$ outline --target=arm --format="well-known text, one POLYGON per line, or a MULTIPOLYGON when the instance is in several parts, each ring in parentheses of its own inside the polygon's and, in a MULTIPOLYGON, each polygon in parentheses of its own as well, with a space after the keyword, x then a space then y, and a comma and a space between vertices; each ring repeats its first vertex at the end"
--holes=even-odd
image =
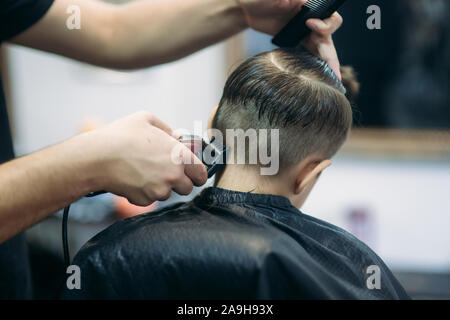
POLYGON ((4 164, 0 166, 0 243, 17 234, 79 198, 93 191, 104 190, 127 197, 130 202, 139 205, 147 205, 156 200, 163 200, 168 198, 172 189, 181 194, 187 195, 192 191, 193 183, 200 185, 206 182, 206 171, 204 166, 190 151, 171 136, 172 130, 158 119, 148 113, 140 112, 118 121, 101 129, 77 136, 60 144, 4 164), (180 157, 191 160, 192 165, 177 164, 172 161, 172 151, 175 147, 180 148, 180 157))
POLYGON ((201 49, 225 39, 251 26, 260 31, 273 34, 280 30, 300 9, 305 0, 174 0, 134 1, 121 5, 114 5, 92 0, 55 0, 48 13, 34 26, 12 39, 14 43, 50 52, 97 65, 115 68, 137 68, 150 66, 172 61, 181 58, 201 49), (65 12, 70 5, 78 5, 81 13, 81 29, 69 30, 66 26, 66 21, 71 15, 65 12))

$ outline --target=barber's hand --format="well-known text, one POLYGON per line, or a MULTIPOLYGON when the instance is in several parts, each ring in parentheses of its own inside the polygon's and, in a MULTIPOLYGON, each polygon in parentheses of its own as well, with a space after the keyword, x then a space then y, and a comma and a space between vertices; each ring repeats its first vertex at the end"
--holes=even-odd
POLYGON ((90 149, 100 158, 98 162, 99 190, 104 190, 125 197, 133 204, 145 206, 157 200, 166 200, 170 195, 171 190, 183 195, 191 193, 194 185, 199 186, 204 184, 207 179, 206 168, 202 163, 190 150, 175 139, 175 134, 170 127, 148 112, 138 112, 102 128, 88 133, 90 141, 95 141, 96 150, 90 149), (172 150, 177 150, 176 156, 185 161, 173 161, 172 150))
MULTIPOLYGON (((301 8, 308 0, 237 0, 241 6, 248 25, 255 30, 274 35, 278 33, 301 9, 301 8)), ((312 31, 311 35, 302 42, 302 45, 306 47, 309 51, 328 63, 331 69, 335 72, 339 79, 341 80, 340 65, 334 44, 332 39, 332 35, 342 25, 343 19, 338 13, 334 13, 330 18, 324 20, 316 19, 309 19, 306 24, 312 31)))
POLYGON ((333 34, 339 29, 343 22, 343 18, 336 12, 329 18, 324 20, 316 19, 309 19, 306 23, 308 27, 313 31, 306 39, 302 41, 302 45, 308 49, 312 53, 326 62, 339 78, 341 79, 340 65, 335 46, 332 37, 333 34))
POLYGON ((248 26, 258 31, 273 35, 277 34, 301 9, 304 3, 305 4, 307 0, 237 0, 239 3, 244 13, 248 26))

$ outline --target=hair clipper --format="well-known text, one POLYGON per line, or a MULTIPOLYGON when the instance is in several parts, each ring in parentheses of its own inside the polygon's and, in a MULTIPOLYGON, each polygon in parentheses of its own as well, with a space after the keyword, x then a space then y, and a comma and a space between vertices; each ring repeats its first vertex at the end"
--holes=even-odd
POLYGON ((193 135, 184 135, 178 140, 191 150, 196 156, 207 167, 208 178, 211 178, 217 171, 221 169, 225 166, 228 148, 222 145, 218 145, 213 138, 210 143, 205 142, 205 140, 201 137, 193 135))

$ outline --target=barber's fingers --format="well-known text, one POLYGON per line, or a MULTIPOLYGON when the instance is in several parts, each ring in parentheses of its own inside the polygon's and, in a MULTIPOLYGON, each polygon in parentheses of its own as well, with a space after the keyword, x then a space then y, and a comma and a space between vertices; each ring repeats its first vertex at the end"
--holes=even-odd
POLYGON ((203 164, 189 149, 181 143, 178 143, 176 147, 178 149, 177 153, 178 153, 177 165, 182 166, 177 168, 173 170, 178 173, 174 175, 170 182, 170 186, 172 190, 181 195, 188 195, 192 192, 194 185, 198 186, 202 185, 206 182, 207 178, 206 168, 203 164))
MULTIPOLYGON (((274 14, 278 14, 286 17, 286 13, 290 13, 291 15, 295 16, 307 2, 309 0, 280 0, 274 1, 272 0, 272 11, 274 11, 274 14)), ((264 5, 264 4, 260 3, 259 6, 264 5)), ((259 2, 263 2, 265 1, 261 1, 259 2)), ((246 0, 249 2, 251 1, 246 0)))
POLYGON ((199 158, 196 157, 194 153, 190 152, 192 151, 185 146, 185 151, 183 154, 184 162, 185 164, 184 171, 187 177, 190 178, 194 185, 199 186, 205 184, 208 178, 207 173, 206 167, 199 158))
POLYGON ((291 11, 293 8, 296 9, 298 11, 300 11, 303 6, 309 1, 307 0, 281 0, 280 3, 286 3, 285 6, 285 7, 290 9, 291 11))
POLYGON ((172 135, 172 137, 176 139, 177 140, 179 140, 181 138, 182 134, 183 133, 179 130, 175 130, 177 129, 173 130, 172 135))
POLYGON ((175 192, 181 195, 189 195, 192 191, 194 186, 192 180, 189 178, 184 174, 180 177, 172 188, 175 192))
POLYGON ((328 62, 327 62, 329 66, 334 72, 339 80, 342 81, 342 77, 340 69, 340 63, 336 52, 333 52, 332 55, 334 55, 334 58, 332 58, 328 59, 328 62))
MULTIPOLYGON (((203 163, 199 162, 201 164, 197 163, 185 165, 185 174, 191 179, 195 186, 201 186, 205 184, 208 178, 207 173, 206 167, 203 163)), ((195 156, 194 157, 197 159, 195 156)))
POLYGON ((306 21, 307 26, 313 31, 323 36, 327 36, 331 35, 337 31, 341 26, 343 23, 343 19, 341 15, 339 13, 335 12, 328 18, 323 20, 317 19, 310 19, 306 21))
POLYGON ((184 174, 192 181, 195 186, 200 186, 206 183, 207 179, 207 174, 206 167, 199 158, 198 159, 192 151, 187 147, 183 144, 178 141, 173 150, 172 160, 176 161, 179 164, 184 166, 184 174))
POLYGON ((161 120, 151 113, 143 111, 143 115, 149 124, 158 128, 170 135, 173 136, 174 134, 174 130, 167 124, 161 120))

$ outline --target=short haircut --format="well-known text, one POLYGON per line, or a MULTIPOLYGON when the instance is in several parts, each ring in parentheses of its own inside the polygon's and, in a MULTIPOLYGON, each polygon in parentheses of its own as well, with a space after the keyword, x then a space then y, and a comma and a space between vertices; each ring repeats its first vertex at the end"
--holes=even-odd
POLYGON ((248 59, 237 68, 227 80, 219 106, 212 127, 219 130, 225 135, 226 129, 241 129, 245 131, 249 129, 279 129, 279 143, 280 169, 297 164, 310 155, 315 155, 329 159, 335 154, 345 141, 352 124, 352 109, 349 93, 356 94, 359 86, 350 67, 342 69, 343 79, 342 83, 326 63, 303 49, 278 49, 257 55, 248 59), (346 91, 345 81, 351 92, 346 91))

